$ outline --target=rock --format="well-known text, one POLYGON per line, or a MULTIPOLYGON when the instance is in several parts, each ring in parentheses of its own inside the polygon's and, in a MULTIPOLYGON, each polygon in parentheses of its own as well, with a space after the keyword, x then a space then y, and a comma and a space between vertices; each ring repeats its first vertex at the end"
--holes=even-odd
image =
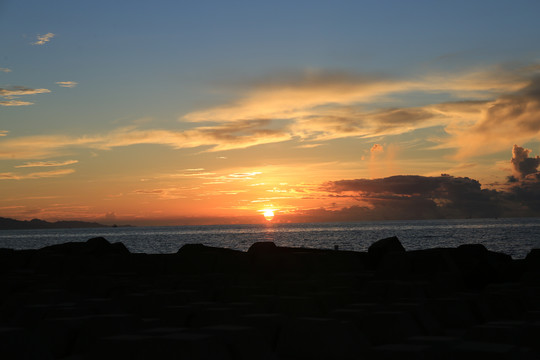
POLYGON ((177 252, 177 254, 196 253, 205 252, 210 250, 210 247, 208 247, 202 244, 198 243, 196 244, 184 244, 177 252))
POLYGON ((477 258, 486 254, 488 250, 486 248, 483 244, 465 244, 457 247, 457 251, 460 255, 464 256, 473 257, 477 258))
POLYGON ((465 286, 470 289, 477 289, 482 288, 488 284, 494 282, 499 282, 508 278, 512 260, 510 256, 505 254, 489 251, 481 244, 466 244, 458 247, 453 253, 453 258, 461 273, 462 279, 465 286))
POLYGON ((122 244, 112 244, 100 237, 85 242, 57 245, 38 250, 0 250, 0 358, 116 359, 120 358, 289 359, 426 358, 459 358, 463 360, 484 355, 500 359, 540 358, 540 273, 530 267, 539 263, 540 251, 534 249, 525 260, 512 260, 509 256, 487 250, 483 245, 468 245, 457 248, 439 248, 406 252, 395 237, 373 243, 369 252, 357 252, 280 247, 270 242, 253 244, 248 253, 196 244, 183 246, 176 254, 130 254, 122 244), (529 347, 532 354, 520 353, 522 345, 529 347), (506 269, 512 270, 513 276, 502 277, 506 269), (497 347, 506 341, 510 347, 497 347), (371 262, 378 264, 373 272, 371 262))
POLYGON ((274 253, 278 252, 278 248, 275 244, 274 242, 257 242, 250 246, 248 250, 248 254, 257 254, 274 253))
POLYGON ((276 346, 276 351, 280 358, 287 359, 354 359, 359 358, 360 346, 362 343, 363 337, 354 337, 360 334, 350 331, 346 324, 335 319, 327 318, 322 318, 302 317, 304 318, 291 319, 284 327, 280 333, 276 346))
POLYGON ((525 259, 526 265, 528 270, 531 271, 540 271, 540 249, 531 249, 531 250, 527 255, 525 259))
POLYGON ((245 271, 245 261, 246 253, 236 250, 208 246, 201 244, 184 244, 178 251, 175 256, 180 259, 179 270, 187 272, 223 272, 228 273, 232 272, 245 271))
POLYGON ((130 253, 123 243, 119 242, 115 243, 111 243, 103 237, 90 238, 86 243, 87 248, 86 252, 95 255, 114 254, 118 255, 123 254, 128 254, 130 253))
POLYGON ((402 279, 410 277, 411 271, 411 262, 410 258, 407 253, 403 252, 392 251, 385 254, 380 260, 377 266, 376 273, 378 278, 387 279, 402 279))
POLYGON ((368 253, 370 264, 373 269, 376 269, 381 262, 384 256, 389 253, 394 252, 405 252, 404 248, 397 237, 391 237, 379 240, 372 244, 368 249, 368 253))
POLYGON ((120 242, 112 244, 109 241, 102 237, 95 237, 97 238, 92 238, 85 242, 70 242, 62 244, 53 245, 45 247, 39 250, 45 252, 53 252, 65 255, 90 255, 99 256, 107 254, 119 255, 124 254, 130 254, 129 250, 120 242))

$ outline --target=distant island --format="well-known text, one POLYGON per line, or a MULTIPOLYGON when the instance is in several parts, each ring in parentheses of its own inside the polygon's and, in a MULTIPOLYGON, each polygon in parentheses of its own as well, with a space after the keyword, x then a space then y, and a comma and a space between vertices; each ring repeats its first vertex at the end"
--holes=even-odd
MULTIPOLYGON (((74 221, 62 221, 50 222, 43 220, 39 219, 25 220, 24 221, 8 218, 0 217, 0 230, 8 230, 31 229, 50 229, 73 228, 93 228, 114 227, 118 227, 118 225, 114 225, 110 226, 94 222, 74 221)), ((130 225, 122 225, 122 227, 128 226, 130 225)))

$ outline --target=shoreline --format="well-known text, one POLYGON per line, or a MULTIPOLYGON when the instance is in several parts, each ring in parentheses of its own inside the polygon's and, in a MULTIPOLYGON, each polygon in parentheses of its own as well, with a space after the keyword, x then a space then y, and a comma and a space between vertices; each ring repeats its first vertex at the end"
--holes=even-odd
POLYGON ((197 359, 351 359, 355 358, 384 359, 402 356, 409 358, 454 358, 460 356, 493 356, 506 359, 534 359, 540 355, 540 346, 536 340, 540 335, 540 250, 534 249, 523 259, 514 260, 509 255, 488 251, 483 245, 473 244, 456 247, 406 251, 395 236, 374 242, 366 252, 280 247, 271 242, 254 243, 247 252, 196 244, 184 245, 176 254, 152 254, 130 253, 122 243, 111 244, 105 238, 94 238, 85 242, 54 245, 36 250, 0 249, 1 308, 0 331, 7 341, 0 346, 1 353, 13 357, 35 359, 147 358, 181 356, 197 359))

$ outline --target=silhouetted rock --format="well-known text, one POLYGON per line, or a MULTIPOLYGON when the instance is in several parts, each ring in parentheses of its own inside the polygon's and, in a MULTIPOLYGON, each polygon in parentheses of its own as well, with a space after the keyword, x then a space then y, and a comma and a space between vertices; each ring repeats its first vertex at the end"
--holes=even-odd
POLYGON ((540 249, 532 249, 527 255, 525 259, 525 262, 527 267, 529 271, 540 271, 540 249))
POLYGON ((275 244, 274 242, 264 241, 266 242, 257 242, 250 246, 248 250, 249 255, 250 254, 259 254, 276 253, 278 252, 278 248, 275 244))
POLYGON ((270 242, 256 243, 246 252, 194 244, 186 244, 175 254, 153 254, 131 253, 120 243, 112 244, 103 238, 94 238, 85 242, 60 244, 37 250, 0 249, 0 357, 38 359, 178 358, 223 359, 381 359, 401 357, 407 359, 471 358, 484 355, 499 358, 540 358, 540 274, 538 270, 540 251, 534 250, 523 260, 513 260, 507 255, 490 251, 482 245, 473 244, 454 248, 438 248, 405 252, 397 237, 376 241, 367 252, 359 252, 282 247, 270 242))
POLYGON ((372 269, 373 267, 375 270, 382 260, 385 255, 392 252, 405 252, 404 248, 397 237, 393 236, 388 238, 382 239, 375 242, 368 248, 368 253, 372 269))
POLYGON ((487 248, 482 244, 465 244, 457 247, 457 253, 461 256, 471 258, 478 258, 484 255, 488 252, 487 248))
POLYGON ((201 244, 185 244, 180 248, 176 254, 179 263, 173 266, 186 272, 232 272, 246 270, 245 265, 246 253, 236 250, 208 246, 201 244))
POLYGON ((510 256, 505 254, 489 251, 481 244, 466 244, 458 247, 453 253, 453 258, 461 273, 465 286, 472 288, 480 288, 492 282, 497 282, 504 279, 508 270, 509 265, 512 260, 510 256))

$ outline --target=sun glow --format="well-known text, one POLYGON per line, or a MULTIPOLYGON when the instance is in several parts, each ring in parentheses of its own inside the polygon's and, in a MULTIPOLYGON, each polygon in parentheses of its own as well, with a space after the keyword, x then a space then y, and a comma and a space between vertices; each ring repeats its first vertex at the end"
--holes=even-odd
POLYGON ((267 221, 271 221, 274 217, 274 211, 270 209, 266 209, 268 210, 264 210, 263 215, 267 221))

